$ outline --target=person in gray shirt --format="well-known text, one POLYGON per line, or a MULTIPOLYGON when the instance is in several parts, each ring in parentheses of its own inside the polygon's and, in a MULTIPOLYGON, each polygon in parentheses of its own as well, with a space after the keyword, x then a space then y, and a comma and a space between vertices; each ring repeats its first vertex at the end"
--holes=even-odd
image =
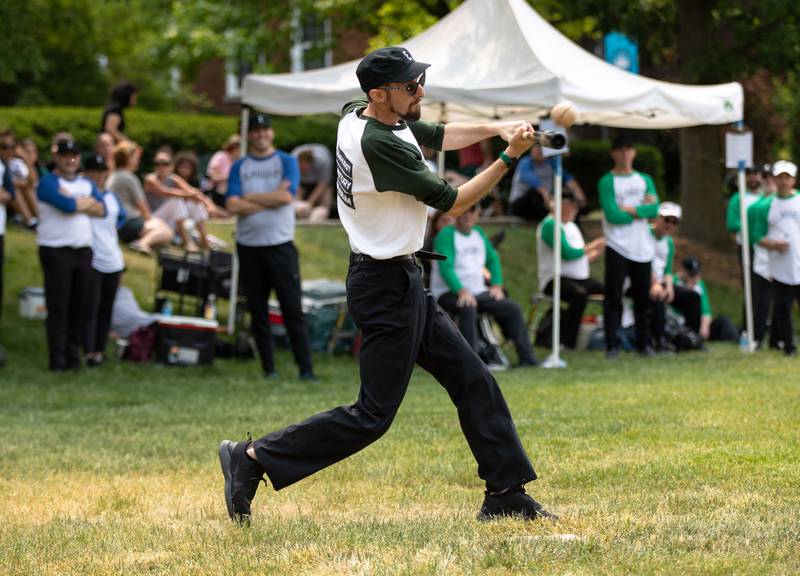
POLYGON ((249 154, 235 162, 230 171, 226 196, 226 208, 237 217, 236 241, 241 273, 240 277, 252 319, 252 331, 265 375, 269 378, 277 377, 274 364, 272 341, 268 313, 268 299, 273 288, 279 301, 293 354, 302 380, 316 380, 313 370, 308 334, 301 306, 301 287, 297 249, 293 243, 295 224, 295 211, 292 203, 297 191, 300 175, 297 162, 290 154, 274 149, 274 134, 269 116, 255 112, 250 118, 248 126, 249 154))

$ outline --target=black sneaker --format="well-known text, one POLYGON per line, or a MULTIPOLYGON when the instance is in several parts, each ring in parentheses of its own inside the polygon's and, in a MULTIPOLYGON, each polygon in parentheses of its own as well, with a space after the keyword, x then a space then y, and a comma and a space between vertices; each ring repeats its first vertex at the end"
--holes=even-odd
POLYGON ((249 523, 251 515, 251 503, 256 493, 260 481, 264 481, 265 485, 264 472, 258 463, 254 462, 248 458, 245 451, 249 443, 248 441, 236 442, 225 440, 220 443, 219 452, 220 462, 225 481, 225 499, 229 516, 235 522, 245 524, 249 523))
POLYGON ((481 521, 487 521, 504 517, 518 517, 525 520, 533 520, 541 518, 547 518, 553 520, 558 520, 557 516, 543 509, 542 505, 525 493, 524 487, 520 486, 509 490, 501 494, 490 494, 487 490, 482 506, 476 518, 481 521))

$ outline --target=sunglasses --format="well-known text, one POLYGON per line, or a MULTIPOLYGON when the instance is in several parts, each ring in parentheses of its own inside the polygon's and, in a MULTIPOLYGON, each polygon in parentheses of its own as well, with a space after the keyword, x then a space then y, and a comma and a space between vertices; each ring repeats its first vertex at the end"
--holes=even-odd
POLYGON ((418 80, 408 82, 400 86, 383 86, 382 89, 387 90, 405 90, 408 95, 414 95, 417 91, 420 86, 424 86, 426 78, 426 72, 423 72, 418 80))
POLYGON ((668 217, 664 219, 665 223, 674 225, 678 225, 679 224, 679 220, 676 218, 672 217, 668 217))
POLYGON ((15 148, 15 144, 11 143, 4 143, 0 144, 0 149, 5 150, 10 150, 15 148))
POLYGON ((154 164, 158 166, 169 166, 173 163, 171 161, 167 160, 159 160, 154 162, 154 164))

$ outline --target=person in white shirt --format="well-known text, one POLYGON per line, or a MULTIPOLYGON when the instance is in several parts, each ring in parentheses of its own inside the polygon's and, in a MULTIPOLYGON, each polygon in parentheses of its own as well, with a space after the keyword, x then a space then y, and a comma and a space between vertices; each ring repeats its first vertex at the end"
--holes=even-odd
POLYGON ((778 161, 773 166, 773 173, 776 179, 777 191, 775 195, 763 198, 752 205, 748 211, 748 221, 752 232, 751 241, 769 250, 769 271, 774 287, 774 336, 776 340, 783 342, 784 352, 788 355, 796 355, 791 313, 794 301, 800 302, 800 195, 795 188, 797 172, 797 165, 788 161, 778 161))
POLYGON ((292 150, 291 155, 297 160, 300 173, 300 183, 297 198, 294 202, 297 219, 307 219, 313 222, 324 220, 328 218, 330 213, 334 195, 332 186, 333 178, 333 158, 331 153, 325 145, 312 143, 299 146, 292 150))
MULTIPOLYGON (((562 343, 569 348, 575 348, 581 321, 589 296, 593 294, 604 294, 604 287, 602 283, 590 277, 590 263, 600 255, 605 245, 605 237, 600 237, 586 244, 582 233, 575 222, 582 202, 569 190, 562 192, 562 205, 560 233, 561 239, 561 299, 568 303, 564 329, 561 334, 562 343)), ((539 290, 548 295, 553 293, 554 267, 555 220, 551 206, 551 213, 537 226, 537 259, 539 290)))
POLYGON ((623 288, 626 278, 630 278, 630 293, 633 298, 637 352, 650 357, 654 352, 649 343, 650 335, 648 314, 651 266, 655 250, 647 220, 656 217, 658 212, 658 196, 651 177, 632 168, 637 153, 633 144, 622 134, 613 140, 611 154, 615 166, 600 179, 598 186, 600 203, 603 210, 602 224, 606 239, 605 272, 604 329, 606 337, 607 359, 617 358, 619 352, 617 333, 621 320, 623 288))
POLYGON ((112 311, 117 291, 125 264, 118 238, 118 227, 125 221, 126 215, 121 203, 114 193, 104 187, 109 171, 102 155, 88 157, 84 164, 85 175, 94 182, 101 192, 106 213, 103 218, 95 218, 91 219, 92 233, 92 262, 89 287, 89 306, 84 334, 84 348, 86 355, 86 364, 90 367, 98 366, 104 362, 104 357, 111 321, 112 311))
POLYGON ((92 217, 102 217, 106 214, 102 196, 93 181, 78 174, 80 163, 79 148, 73 140, 59 140, 56 146, 54 171, 44 176, 40 181, 37 192, 40 221, 36 231, 40 260, 43 268, 47 314, 46 324, 50 370, 57 371, 77 369, 81 366, 80 350, 88 303, 92 255, 92 217))

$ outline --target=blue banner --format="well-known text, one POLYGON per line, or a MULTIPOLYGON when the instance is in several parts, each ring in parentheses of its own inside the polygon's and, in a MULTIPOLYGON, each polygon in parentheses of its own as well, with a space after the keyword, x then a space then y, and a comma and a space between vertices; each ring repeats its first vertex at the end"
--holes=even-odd
POLYGON ((615 66, 632 73, 638 74, 639 68, 638 44, 623 34, 618 32, 611 32, 604 37, 604 50, 605 60, 615 66))

